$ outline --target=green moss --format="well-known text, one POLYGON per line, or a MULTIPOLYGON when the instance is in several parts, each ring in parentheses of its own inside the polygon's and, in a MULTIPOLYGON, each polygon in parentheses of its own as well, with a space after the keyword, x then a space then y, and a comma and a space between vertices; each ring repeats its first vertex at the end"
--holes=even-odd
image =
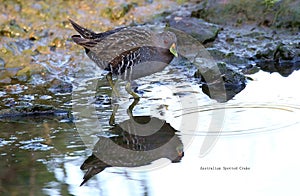
POLYGON ((125 3, 123 4, 122 4, 118 6, 112 7, 108 7, 104 9, 104 16, 105 16, 111 19, 112 20, 118 20, 123 17, 133 8, 135 4, 129 4, 125 3))
POLYGON ((16 20, 12 20, 8 21, 4 23, 0 26, 0 36, 13 37, 20 37, 24 36, 25 32, 26 33, 24 29, 19 25, 17 24, 16 20))
POLYGON ((280 1, 281 0, 263 0, 263 4, 267 7, 273 7, 275 4, 276 3, 280 1))

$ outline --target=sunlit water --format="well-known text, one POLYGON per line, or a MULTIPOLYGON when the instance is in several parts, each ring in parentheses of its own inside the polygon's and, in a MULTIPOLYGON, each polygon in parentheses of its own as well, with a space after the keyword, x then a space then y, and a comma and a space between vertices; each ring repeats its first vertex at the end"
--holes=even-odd
MULTIPOLYGON (((246 89, 226 103, 222 104, 208 98, 195 83, 186 82, 191 80, 177 73, 171 68, 167 68, 163 73, 147 77, 137 81, 142 98, 133 111, 133 116, 154 116, 160 119, 164 119, 175 129, 179 131, 177 135, 184 144, 184 155, 179 163, 168 163, 167 159, 155 161, 148 166, 141 169, 137 168, 125 168, 109 167, 93 177, 85 184, 80 187, 85 171, 79 170, 82 163, 91 155, 93 146, 100 135, 110 134, 108 122, 112 109, 108 96, 109 88, 105 87, 100 88, 96 102, 95 109, 101 129, 95 131, 90 124, 86 124, 87 129, 83 134, 74 123, 68 122, 62 118, 37 117, 16 119, 12 121, 3 119, 0 123, 0 165, 0 195, 134 195, 238 195, 294 195, 298 192, 297 179, 300 174, 298 154, 300 130, 300 95, 297 89, 300 79, 300 72, 294 72, 288 77, 283 77, 276 73, 271 74, 261 71, 251 76, 254 80, 248 82, 246 89), (84 144, 91 139, 91 143, 84 144)), ((129 99, 125 92, 123 83, 121 83, 121 98, 117 102, 119 106, 116 117, 117 124, 130 118, 126 111, 133 100, 129 99)), ((77 89, 77 93, 85 92, 81 99, 87 99, 91 103, 95 103, 95 97, 85 98, 96 93, 87 91, 84 85, 77 89)), ((83 119, 74 119, 79 121, 88 122, 83 119)))

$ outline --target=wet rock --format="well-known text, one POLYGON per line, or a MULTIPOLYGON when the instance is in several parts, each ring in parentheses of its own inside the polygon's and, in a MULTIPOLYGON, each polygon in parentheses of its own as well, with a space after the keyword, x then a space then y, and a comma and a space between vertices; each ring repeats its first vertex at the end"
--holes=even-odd
POLYGON ((244 26, 243 28, 239 28, 230 26, 226 26, 219 32, 218 39, 208 49, 209 52, 214 59, 218 61, 222 61, 234 66, 238 67, 241 72, 249 74, 255 73, 258 71, 258 67, 269 72, 274 72, 276 71, 283 75, 285 75, 291 71, 297 70, 297 65, 300 60, 300 44, 299 33, 294 33, 290 31, 256 27, 250 26, 244 26), (288 70, 282 70, 286 68, 288 70))
MULTIPOLYGON (((294 60, 296 57, 296 53, 298 53, 294 50, 295 49, 291 47, 283 44, 279 44, 274 52, 273 59, 275 61, 285 60, 288 61, 294 60)), ((300 53, 298 54, 299 56, 300 54, 300 53)))
POLYGON ((5 65, 5 61, 0 57, 0 71, 4 69, 5 65))
POLYGON ((39 74, 43 73, 44 69, 41 65, 35 64, 34 63, 26 66, 13 67, 3 68, 0 72, 0 83, 9 83, 13 80, 15 80, 19 82, 28 82, 31 78, 33 74, 39 74))
POLYGON ((32 55, 32 51, 29 49, 31 46, 30 42, 28 39, 27 41, 23 40, 25 41, 10 42, 3 47, 0 51, 0 55, 3 56, 3 60, 5 61, 5 68, 6 70, 13 69, 17 69, 19 70, 24 68, 24 66, 31 64, 32 58, 31 53, 32 55))
POLYGON ((299 70, 300 68, 300 61, 296 62, 280 62, 282 63, 271 61, 261 61, 257 63, 257 66, 262 70, 267 72, 272 73, 276 72, 280 74, 281 76, 286 77, 293 73, 295 71, 299 70))
POLYGON ((45 110, 37 110, 42 108, 39 106, 36 107, 32 106, 28 108, 29 109, 19 107, 19 108, 8 109, 4 109, 0 110, 0 119, 8 119, 6 118, 13 119, 21 118, 23 119, 25 117, 35 117, 40 116, 38 117, 47 116, 60 116, 58 117, 63 118, 66 120, 70 120, 68 121, 72 122, 72 116, 71 116, 69 111, 64 110, 60 110, 53 108, 51 109, 50 105, 49 108, 45 110))
POLYGON ((267 44, 265 48, 258 50, 255 56, 257 58, 256 61, 257 66, 261 68, 264 71, 271 72, 269 73, 277 72, 281 75, 285 77, 286 77, 296 70, 299 70, 300 60, 300 49, 296 46, 298 45, 297 43, 285 44, 281 42, 277 45, 277 46, 273 44, 267 44))
MULTIPOLYGON (((28 102, 23 102, 25 103, 16 107, 16 111, 24 113, 32 113, 36 112, 35 113, 39 112, 52 111, 54 109, 53 106, 44 105, 36 104, 34 105, 28 102)), ((33 98, 29 98, 29 100, 27 101, 29 101, 33 98)))
POLYGON ((0 74, 0 84, 7 84, 11 83, 11 78, 9 77, 3 77, 1 73, 0 74))
POLYGON ((71 93, 73 88, 72 84, 70 83, 65 82, 57 80, 58 79, 54 79, 51 83, 51 88, 50 86, 49 91, 53 93, 54 94, 58 94, 71 93))
POLYGON ((125 3, 123 4, 122 4, 118 6, 114 7, 110 7, 106 8, 104 13, 105 13, 106 16, 113 20, 117 20, 123 17, 135 6, 137 5, 134 3, 125 3))
POLYGON ((4 23, 0 26, 0 36, 13 37, 18 37, 23 36, 26 32, 17 22, 16 20, 11 20, 9 21, 8 21, 4 23))
POLYGON ((209 48, 208 51, 211 56, 216 60, 219 61, 223 61, 228 64, 234 65, 238 67, 243 67, 245 65, 250 64, 250 61, 244 57, 240 56, 235 54, 234 51, 225 51, 219 50, 215 48, 209 48))
POLYGON ((54 37, 54 40, 50 43, 50 47, 55 49, 56 48, 61 48, 65 46, 65 44, 66 40, 58 38, 57 36, 55 39, 54 37))
POLYGON ((255 55, 255 58, 259 60, 268 60, 272 61, 274 56, 274 52, 276 47, 275 44, 271 43, 266 44, 264 47, 262 47, 258 48, 258 49, 255 55))
POLYGON ((19 70, 18 68, 5 68, 1 70, 0 73, 0 84, 2 83, 7 84, 11 83, 13 77, 16 76, 16 75, 19 70))
MULTIPOLYGON (((242 69, 240 69, 241 73, 243 73, 245 75, 251 75, 256 73, 260 71, 260 68, 256 65, 258 64, 254 63, 252 64, 248 64, 242 67, 242 69)), ((249 76, 248 79, 250 79, 249 76)))
POLYGON ((30 76, 28 75, 17 75, 13 78, 19 81, 20 82, 27 82, 29 80, 30 76))
MULTIPOLYGON (((195 77, 200 78, 201 78, 202 90, 203 92, 211 98, 216 100, 219 102, 225 102, 231 99, 237 94, 243 90, 246 86, 246 77, 234 67, 229 65, 225 63, 218 63, 221 78, 217 76, 216 76, 214 81, 207 82, 205 79, 209 73, 207 72, 205 73, 205 77, 199 70, 195 73, 195 77)), ((210 77, 213 78, 213 76, 210 77)))
POLYGON ((25 82, 29 80, 30 76, 30 68, 31 67, 27 66, 17 72, 16 76, 14 77, 20 81, 25 82))
POLYGON ((9 85, 5 86, 5 89, 7 93, 12 94, 19 94, 23 92, 29 88, 27 86, 18 84, 13 84, 15 85, 9 85))
POLYGON ((266 60, 279 62, 280 61, 295 61, 293 62, 299 61, 300 51, 297 47, 298 44, 296 43, 285 44, 282 42, 278 42, 280 43, 269 43, 265 44, 263 48, 258 49, 255 55, 255 57, 259 60, 266 60))
POLYGON ((18 54, 24 51, 25 50, 30 50, 33 45, 32 41, 28 40, 18 40, 20 41, 12 42, 11 42, 7 44, 7 48, 11 50, 14 54, 18 54))
POLYGON ((167 17, 167 21, 170 27, 180 30, 190 35, 198 40, 203 44, 214 41, 218 35, 219 30, 220 32, 220 28, 216 25, 210 24, 202 20, 194 18, 189 17, 175 16, 169 16, 171 17, 167 17))
POLYGON ((300 2, 296 0, 284 1, 276 0, 272 1, 250 0, 239 1, 233 0, 210 0, 206 1, 203 1, 192 10, 191 15, 192 17, 201 18, 214 23, 221 24, 232 24, 236 25, 247 24, 253 23, 261 26, 269 26, 277 27, 294 28, 297 30, 300 26, 300 2))
POLYGON ((29 36, 29 40, 32 41, 37 41, 43 38, 48 38, 48 37, 53 35, 53 32, 51 32, 50 34, 49 29, 40 29, 38 30, 37 30, 30 32, 29 36))

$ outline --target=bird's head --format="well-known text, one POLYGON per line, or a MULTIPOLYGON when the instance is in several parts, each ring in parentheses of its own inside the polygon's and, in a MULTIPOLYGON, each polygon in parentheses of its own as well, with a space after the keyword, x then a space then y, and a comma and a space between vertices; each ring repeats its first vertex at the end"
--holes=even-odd
POLYGON ((169 31, 163 31, 163 32, 156 34, 156 36, 154 38, 154 42, 153 42, 155 46, 165 48, 169 50, 171 54, 175 56, 176 57, 178 57, 177 48, 176 44, 177 40, 176 36, 173 32, 169 31))

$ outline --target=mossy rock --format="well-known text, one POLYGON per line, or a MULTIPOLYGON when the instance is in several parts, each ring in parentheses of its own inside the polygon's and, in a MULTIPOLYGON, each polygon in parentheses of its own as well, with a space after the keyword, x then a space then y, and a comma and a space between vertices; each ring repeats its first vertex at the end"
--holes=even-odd
POLYGON ((205 19, 207 21, 219 24, 230 24, 239 25, 252 23, 257 24, 262 26, 291 28, 294 29, 299 30, 300 26, 300 2, 296 0, 288 0, 284 1, 276 0, 229 0, 225 2, 222 0, 208 0, 202 2, 201 6, 198 6, 198 9, 193 10, 191 16, 193 17, 205 19))

